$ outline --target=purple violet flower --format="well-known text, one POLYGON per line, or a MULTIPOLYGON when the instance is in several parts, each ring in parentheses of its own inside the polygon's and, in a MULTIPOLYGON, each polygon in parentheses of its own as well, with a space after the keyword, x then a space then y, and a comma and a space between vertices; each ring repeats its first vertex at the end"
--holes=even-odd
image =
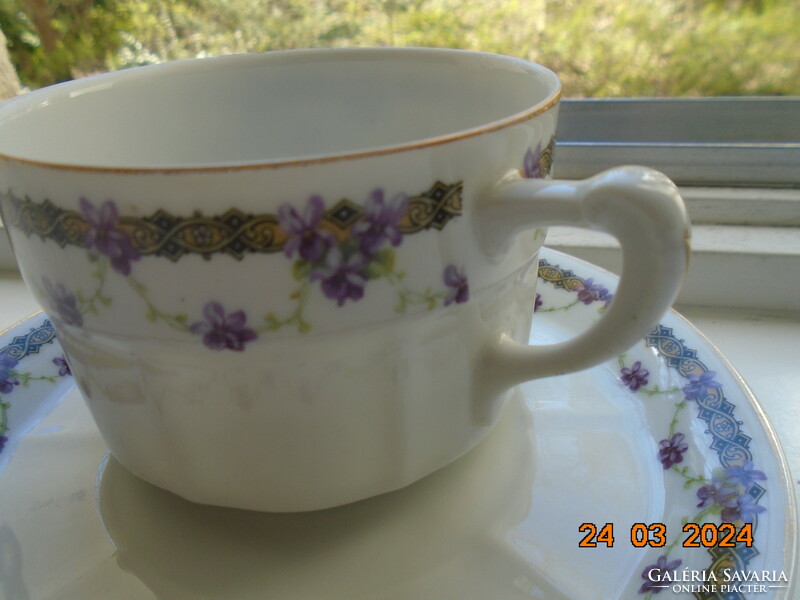
POLYGON ((12 357, 5 355, 7 356, 0 356, 0 393, 5 394, 12 392, 14 387, 20 384, 19 380, 12 375, 13 368, 17 365, 18 361, 12 357))
POLYGON ((543 301, 540 294, 536 292, 535 301, 534 312, 538 311, 542 306, 543 305, 543 301))
POLYGON ((453 303, 459 304, 467 302, 470 296, 468 280, 462 269, 460 272, 455 265, 450 265, 444 270, 443 278, 445 285, 449 288, 444 300, 444 305, 447 306, 453 303))
POLYGON ((394 196, 391 201, 386 202, 384 198, 384 189, 378 188, 372 192, 364 207, 364 216, 362 221, 356 224, 353 230, 353 235, 358 239, 361 251, 368 257, 375 253, 387 239, 393 246, 398 246, 402 241, 402 234, 399 229, 399 224, 406 212, 408 205, 408 198, 406 194, 400 193, 394 196))
POLYGON ((2 452, 5 446, 8 441, 8 439, 5 435, 0 435, 0 452, 2 452))
POLYGON ((533 151, 529 148, 526 152, 523 161, 523 173, 525 178, 543 178, 546 174, 543 167, 542 160, 542 153, 541 142, 539 142, 533 151))
POLYGON ((58 375, 62 377, 67 376, 71 376, 72 374, 71 370, 66 360, 65 356, 59 356, 52 360, 53 364, 59 367, 58 375))
POLYGON ((745 493, 740 495, 732 502, 722 510, 721 517, 721 521, 732 523, 740 520, 744 523, 752 523, 756 515, 766 511, 765 506, 757 505, 750 494, 745 493))
POLYGON ((716 373, 715 371, 706 371, 699 375, 691 374, 688 377, 690 383, 683 387, 683 392, 686 400, 698 400, 705 397, 708 389, 720 387, 720 384, 714 380, 716 373))
POLYGON ((675 464, 683 461, 683 455, 688 449, 688 445, 684 441, 685 435, 679 432, 673 435, 669 440, 665 439, 659 442, 660 450, 659 448, 658 457, 664 469, 668 469, 675 464))
POLYGON ((741 465, 734 466, 727 468, 725 472, 729 479, 737 482, 742 485, 745 490, 749 490, 754 485, 756 481, 765 481, 767 478, 763 472, 754 468, 754 463, 748 460, 741 465))
POLYGON ((324 202, 320 195, 313 195, 309 199, 302 216, 291 204, 283 204, 278 210, 278 219, 280 227, 289 237, 284 246, 284 252, 286 256, 291 258, 297 252, 300 258, 311 263, 321 261, 328 250, 335 242, 333 234, 327 231, 317 229, 321 223, 324 212, 324 202))
POLYGON ((714 503, 724 508, 735 506, 739 491, 735 483, 725 478, 713 477, 711 483, 703 486, 697 490, 696 495, 700 501, 697 505, 698 509, 714 503))
POLYGON ((621 374, 620 379, 623 384, 631 390, 635 392, 641 387, 647 385, 648 381, 649 372, 647 369, 643 369, 641 361, 636 361, 630 368, 624 367, 621 370, 621 374))
POLYGON ((44 290, 53 304, 58 317, 68 325, 83 326, 83 317, 78 307, 76 296, 67 290, 63 284, 59 283, 53 284, 47 277, 43 277, 43 282, 44 290))
POLYGON ((341 306, 348 300, 359 301, 364 295, 364 288, 367 282, 365 270, 368 261, 359 251, 346 258, 340 247, 333 247, 327 254, 325 263, 312 270, 309 276, 310 280, 320 280, 322 290, 326 297, 336 300, 338 305, 341 306))
POLYGON ((593 282, 593 278, 588 278, 582 283, 582 287, 578 287, 578 299, 586 305, 588 305, 596 301, 603 301, 607 304, 609 303, 612 297, 607 288, 593 282))
POLYGON ((140 260, 140 255, 133 247, 127 234, 122 231, 116 229, 119 219, 118 209, 113 201, 107 200, 99 208, 95 207, 87 198, 80 198, 81 214, 90 226, 85 235, 84 242, 87 249, 96 251, 107 256, 110 260, 112 268, 123 275, 129 275, 131 270, 131 261, 140 260))
POLYGON ((191 332, 198 335, 203 335, 203 343, 210 349, 220 351, 226 349, 237 351, 244 351, 245 344, 257 338, 256 332, 246 326, 246 316, 244 311, 239 310, 226 315, 221 303, 211 301, 207 303, 202 312, 206 320, 193 323, 190 328, 191 332))
POLYGON ((645 581, 637 592, 641 594, 650 592, 654 593, 658 593, 670 586, 661 584, 667 573, 674 571, 682 564, 682 560, 678 558, 668 563, 666 555, 660 555, 656 563, 646 566, 640 575, 645 581))

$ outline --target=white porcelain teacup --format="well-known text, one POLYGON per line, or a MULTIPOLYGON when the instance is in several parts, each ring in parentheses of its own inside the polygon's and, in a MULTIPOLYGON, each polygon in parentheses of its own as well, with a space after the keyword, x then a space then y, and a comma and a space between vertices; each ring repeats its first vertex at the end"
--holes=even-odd
POLYGON ((38 90, 0 106, 0 204, 23 276, 50 316, 89 407, 114 456, 136 475, 194 501, 269 511, 313 510, 342 504, 405 486, 459 457, 488 433, 510 387, 525 380, 584 369, 625 350, 650 329, 674 299, 687 259, 688 221, 675 186, 659 173, 641 167, 622 167, 579 182, 546 180, 553 161, 559 82, 551 71, 519 59, 473 52, 426 49, 344 49, 283 52, 188 61, 116 72, 38 90), (538 252, 547 225, 599 228, 618 237, 624 252, 624 272, 613 303, 607 291, 585 286, 581 298, 607 310, 591 331, 554 347, 527 347, 534 307, 538 252))

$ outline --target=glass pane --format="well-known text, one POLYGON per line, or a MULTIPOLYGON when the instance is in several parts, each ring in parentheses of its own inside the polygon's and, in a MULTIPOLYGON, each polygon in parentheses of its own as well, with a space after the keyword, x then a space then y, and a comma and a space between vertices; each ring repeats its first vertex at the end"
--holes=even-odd
POLYGON ((688 99, 630 99, 566 100, 561 104, 555 176, 565 178, 581 178, 618 164, 642 164, 660 169, 681 185, 702 185, 780 187, 800 187, 800 98, 768 97, 726 98, 688 99))

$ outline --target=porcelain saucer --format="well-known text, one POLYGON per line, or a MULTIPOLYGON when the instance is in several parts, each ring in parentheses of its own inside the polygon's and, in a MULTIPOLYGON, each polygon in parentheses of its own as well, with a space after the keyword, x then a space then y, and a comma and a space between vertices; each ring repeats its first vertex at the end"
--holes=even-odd
MULTIPOLYGON (((110 456, 73 384, 48 318, 40 313, 0 335, 0 595, 6 600, 195 599, 511 599, 716 598, 790 598, 797 551, 797 521, 787 468, 774 435, 755 399, 725 358, 692 326, 673 311, 639 344, 613 361, 578 374, 531 382, 516 390, 495 430, 481 445, 450 466, 405 489, 351 505, 313 513, 274 515, 195 505, 134 478, 110 456), (733 523, 738 540, 726 547, 724 523, 733 523)), ((601 314, 618 280, 595 267, 551 250, 542 251, 533 343, 554 343, 578 333, 601 314)))

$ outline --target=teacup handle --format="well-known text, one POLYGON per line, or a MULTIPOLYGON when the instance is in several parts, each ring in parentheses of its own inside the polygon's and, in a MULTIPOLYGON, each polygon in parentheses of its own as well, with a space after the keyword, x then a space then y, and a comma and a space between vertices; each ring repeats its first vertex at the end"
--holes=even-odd
POLYGON ((612 302, 601 318, 585 332, 565 342, 541 346, 530 346, 518 343, 505 334, 499 334, 486 346, 478 371, 484 398, 493 397, 512 386, 528 380, 578 371, 605 361, 624 352, 649 332, 671 305, 677 295, 688 262, 690 229, 686 209, 675 185, 662 173, 644 167, 626 166, 609 170, 588 179, 577 181, 530 179, 518 180, 499 186, 478 208, 479 234, 487 254, 501 253, 512 237, 524 230, 541 226, 572 226, 608 232, 621 243, 623 262, 622 276, 612 302))

